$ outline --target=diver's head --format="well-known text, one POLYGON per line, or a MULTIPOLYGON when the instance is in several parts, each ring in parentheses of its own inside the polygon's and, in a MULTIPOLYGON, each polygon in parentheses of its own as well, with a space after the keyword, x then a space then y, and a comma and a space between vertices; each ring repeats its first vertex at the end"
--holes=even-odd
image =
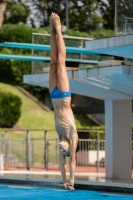
POLYGON ((64 156, 70 156, 70 145, 68 141, 64 140, 63 140, 59 143, 59 147, 61 152, 64 156))
MULTIPOLYGON (((59 144, 60 151, 61 151, 64 156, 70 156, 70 145, 69 141, 65 140, 62 140, 59 144)), ((79 140, 77 144, 76 152, 78 152, 80 148, 79 145, 79 140)))

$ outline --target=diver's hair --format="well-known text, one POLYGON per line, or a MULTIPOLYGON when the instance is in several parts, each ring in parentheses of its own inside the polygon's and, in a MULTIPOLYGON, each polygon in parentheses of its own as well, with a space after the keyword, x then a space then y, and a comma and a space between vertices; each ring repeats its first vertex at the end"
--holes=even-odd
POLYGON ((77 145, 76 154, 80 149, 80 144, 79 139, 77 145))
MULTIPOLYGON (((80 143, 78 139, 78 141, 76 150, 76 154, 80 149, 80 143)), ((66 157, 70 157, 70 155, 66 155, 66 157)))

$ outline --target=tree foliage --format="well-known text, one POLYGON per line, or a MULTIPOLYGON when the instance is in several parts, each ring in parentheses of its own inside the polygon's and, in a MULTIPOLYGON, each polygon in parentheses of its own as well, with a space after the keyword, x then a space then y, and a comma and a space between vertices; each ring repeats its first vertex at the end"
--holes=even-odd
POLYGON ((97 29, 93 31, 90 33, 85 32, 75 31, 71 29, 66 30, 64 33, 64 35, 75 36, 79 37, 92 38, 96 38, 94 39, 98 38, 111 37, 115 34, 114 33, 113 31, 108 29, 108 30, 104 28, 100 28, 98 29, 97 29))
MULTIPOLYGON (((31 94, 35 95, 38 99, 42 101, 42 93, 44 93, 45 89, 46 88, 37 87, 29 85, 23 83, 23 75, 26 74, 31 74, 31 62, 24 61, 10 60, 2 60, 1 58, 0 63, 0 81, 6 83, 14 85, 18 85, 21 86, 30 92, 31 94)), ((33 29, 27 26, 23 25, 19 25, 5 24, 0 29, 0 43, 5 42, 16 42, 27 43, 31 43, 31 38, 32 32, 43 31, 39 29, 33 29)), ((25 49, 13 48, 15 49, 9 48, 1 48, 0 50, 0 54, 5 54, 24 55, 31 55, 31 50, 25 49)))
POLYGON ((106 21, 106 22, 103 26, 104 28, 114 30, 114 23, 115 9, 115 1, 108 0, 108 6, 104 13, 103 12, 103 17, 106 21))
MULTIPOLYGON (((87 1, 85 0, 81 1, 73 0, 74 1, 69 0, 68 8, 69 20, 69 25, 70 29, 78 30, 81 31, 85 31, 89 32, 94 29, 99 27, 99 24, 107 23, 106 22, 102 17, 101 14, 106 7, 106 3, 102 0, 98 1, 99 0, 91 0, 87 1)), ((35 20, 39 22, 40 26, 45 27, 43 26, 48 26, 49 22, 49 17, 51 13, 52 12, 57 12, 60 17, 62 21, 62 25, 66 25, 66 1, 64 0, 54 0, 56 1, 48 0, 29 0, 31 7, 34 11, 34 18, 33 22, 35 23, 34 19, 35 20)))
POLYGON ((5 18, 4 23, 18 24, 19 23, 23 24, 23 23, 25 24, 26 23, 28 18, 30 14, 30 10, 28 4, 27 6, 26 1, 20 0, 8 0, 7 3, 7 7, 5 13, 5 18))
POLYGON ((123 32, 124 34, 126 30, 126 33, 133 33, 133 1, 131 0, 120 0, 118 3, 117 7, 118 13, 118 32, 123 32), (126 20, 125 20, 124 17, 126 17, 131 18, 126 20), (126 25, 126 29, 125 31, 125 27, 126 25))
MULTIPOLYGON (((60 17, 62 22, 62 26, 66 24, 66 0, 24 0, 9 0, 7 5, 7 9, 5 15, 5 23, 26 23, 26 22, 32 26, 33 27, 45 27, 49 25, 49 17, 51 13, 52 12, 56 12, 60 17)), ((98 28, 102 25, 107 23, 106 19, 101 16, 104 14, 107 7, 107 3, 103 0, 85 0, 81 1, 73 0, 69 0, 68 8, 69 22, 69 28, 72 29, 81 31, 85 31, 89 32, 98 28)))
MULTIPOLYGON (((70 4, 69 12, 70 20, 69 19, 70 28, 77 30, 89 32, 96 29, 96 28, 100 27, 100 24, 104 24, 105 22, 105 21, 100 14, 100 8, 101 4, 99 4, 103 1, 92 0, 88 1, 79 1, 73 0, 75 1, 71 1, 70 4)), ((104 5, 106 4, 102 3, 103 6, 106 6, 104 5)), ((65 19, 65 16, 64 17, 65 19)))
POLYGON ((29 27, 25 25, 19 25, 15 24, 15 25, 10 24, 6 24, 1 28, 0 29, 0 42, 20 42, 31 43, 31 39, 32 29, 29 27))
MULTIPOLYGON (((118 32, 122 31, 122 33, 125 28, 124 25, 125 27, 125 22, 124 17, 128 17, 133 19, 133 1, 131 0, 121 0, 117 1, 117 18, 118 32)), ((115 1, 109 0, 108 0, 108 4, 107 8, 103 14, 103 18, 107 21, 105 22, 107 23, 103 24, 104 28, 113 30, 114 28, 115 9, 115 1)), ((128 22, 127 20, 127 27, 130 31, 131 28, 133 32, 133 20, 129 20, 128 22)))
POLYGON ((21 115, 21 109, 20 111, 21 105, 22 103, 20 98, 18 96, 14 95, 11 93, 1 92, 0 90, 0 127, 6 127, 10 128, 11 127, 17 122, 21 115))

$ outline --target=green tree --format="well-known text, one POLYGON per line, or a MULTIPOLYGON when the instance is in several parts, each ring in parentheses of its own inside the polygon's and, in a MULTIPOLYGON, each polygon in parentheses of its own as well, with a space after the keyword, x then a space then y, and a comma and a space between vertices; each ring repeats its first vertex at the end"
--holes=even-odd
POLYGON ((57 12, 60 16, 62 19, 64 15, 63 11, 64 13, 65 5, 65 1, 63 0, 53 0, 55 1, 51 0, 27 0, 30 6, 31 12, 33 14, 30 18, 32 26, 34 27, 38 26, 41 27, 48 26, 49 24, 49 17, 52 11, 53 12, 57 12))
POLYGON ((11 127, 17 122, 21 115, 21 110, 20 112, 21 104, 22 104, 21 100, 18 96, 14 95, 11 93, 1 92, 0 90, 0 127, 11 127))
POLYGON ((5 13, 5 18, 4 23, 18 24, 19 23, 26 23, 29 15, 30 15, 30 10, 28 5, 26 5, 25 1, 21 0, 8 0, 7 5, 7 7, 5 13))
POLYGON ((70 28, 73 29, 83 31, 90 32, 100 27, 100 24, 103 24, 107 21, 103 20, 102 16, 100 16, 100 9, 101 5, 103 6, 107 6, 101 1, 94 0, 84 1, 80 1, 74 0, 72 1, 71 1, 69 10, 70 22, 69 20, 70 28))
POLYGON ((117 7, 118 13, 118 32, 127 33, 132 33, 133 31, 133 1, 131 0, 119 0, 118 3, 117 7), (123 18, 126 17, 130 18, 128 21, 128 19, 126 20, 123 18), (125 27, 126 25, 126 29, 125 27))
MULTIPOLYGON (((7 7, 5 14, 5 18, 4 23, 13 23, 11 24, 25 23, 29 24, 33 27, 45 27, 49 26, 49 17, 51 13, 51 12, 55 12, 61 17, 62 25, 66 25, 66 0, 12 0, 8 0, 7 7)), ((68 0, 69 4, 68 3, 69 10, 68 8, 69 20, 69 28, 75 30, 81 31, 90 32, 103 26, 104 28, 109 29, 114 29, 114 2, 116 1, 106 0, 108 1, 100 0, 84 0, 80 1, 74 0, 68 0)), ((124 2, 126 1, 122 0, 120 0, 124 2)), ((130 1, 132 0, 127 0, 130 1)), ((131 7, 132 9, 132 4, 131 7)))
POLYGON ((29 27, 25 25, 19 25, 5 24, 1 27, 3 28, 0 28, 0 43, 5 42, 20 42, 31 43, 32 28, 29 27))
MULTIPOLYGON (((26 84, 23 83, 23 75, 26 74, 31 74, 31 62, 24 61, 6 60, 2 60, 1 58, 0 63, 0 81, 6 83, 14 85, 18 85, 21 86, 27 90, 32 94, 38 98, 39 100, 43 101, 42 93, 43 94, 45 90, 45 88, 37 87, 26 84)), ((16 42, 27 43, 31 43, 31 38, 32 32, 38 32, 36 31, 42 32, 45 30, 35 29, 33 31, 33 28, 23 25, 19 25, 15 24, 16 25, 8 24, 4 24, 0 29, 0 43, 5 42, 16 42)), ((31 50, 26 49, 14 48, 15 49, 9 48, 0 48, 0 54, 5 54, 24 55, 31 55, 31 50)))
POLYGON ((107 9, 103 12, 103 19, 107 21, 106 22, 103 26, 104 28, 114 30, 114 21, 115 7, 115 1, 109 0, 108 1, 108 5, 107 9))
MULTIPOLYGON (((104 0, 85 0, 81 1, 73 0, 69 0, 69 25, 70 29, 72 29, 81 31, 85 31, 89 32, 99 27, 100 24, 102 24, 106 23, 106 20, 102 18, 101 13, 102 15, 105 9, 106 9, 107 5, 104 0)), ((49 17, 51 13, 51 12, 55 12, 61 17, 62 25, 66 25, 66 1, 64 0, 27 0, 29 3, 31 10, 34 11, 34 18, 32 18, 32 22, 33 26, 37 25, 41 27, 48 26, 49 24, 49 17)))
MULTIPOLYGON (((117 16, 118 32, 124 32, 125 26, 125 22, 124 17, 128 17, 133 19, 133 1, 131 0, 119 0, 117 4, 117 16)), ((108 0, 108 6, 107 8, 103 14, 103 19, 107 21, 106 22, 104 25, 104 28, 114 30, 114 26, 115 10, 115 1, 108 0)), ((129 22, 127 19, 127 23, 126 23, 128 31, 131 32, 131 29, 133 32, 133 20, 129 20, 129 22)))

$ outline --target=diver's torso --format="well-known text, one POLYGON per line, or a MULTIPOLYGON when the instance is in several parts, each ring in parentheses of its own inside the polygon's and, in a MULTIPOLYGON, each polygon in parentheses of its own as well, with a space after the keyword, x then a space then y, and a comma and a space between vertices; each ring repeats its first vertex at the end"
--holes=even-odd
POLYGON ((68 97, 66 98, 52 99, 52 101, 54 108, 55 125, 56 130, 59 136, 59 138, 64 137, 66 137, 68 140, 71 139, 73 133, 77 133, 76 128, 75 122, 72 110, 71 109, 70 103, 71 101, 71 97, 68 97))

